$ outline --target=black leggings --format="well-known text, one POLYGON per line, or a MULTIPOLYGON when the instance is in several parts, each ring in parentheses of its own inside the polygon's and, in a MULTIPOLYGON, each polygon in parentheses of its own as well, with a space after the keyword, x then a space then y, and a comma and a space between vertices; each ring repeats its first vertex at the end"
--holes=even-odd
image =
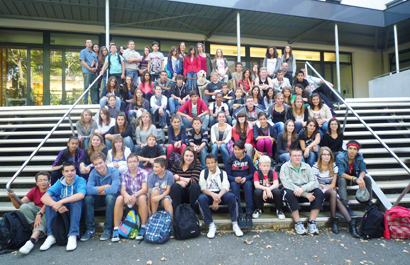
POLYGON ((259 209, 262 210, 265 202, 267 203, 274 203, 277 210, 282 210, 283 206, 282 201, 281 191, 277 188, 276 188, 272 190, 272 192, 273 198, 267 198, 266 201, 263 200, 263 190, 259 189, 255 189, 254 192, 254 203, 255 209, 259 209))
POLYGON ((324 195, 325 196, 325 200, 329 201, 329 204, 332 218, 335 218, 336 214, 336 205, 339 210, 339 211, 343 216, 347 222, 350 222, 351 218, 346 208, 343 204, 339 198, 337 198, 337 192, 333 190, 329 189, 328 191, 327 189, 324 195))
POLYGON ((172 201, 173 208, 175 213, 176 209, 180 204, 185 203, 189 203, 194 211, 195 211, 198 215, 199 211, 195 203, 198 199, 198 198, 201 193, 201 189, 198 183, 193 183, 188 187, 190 188, 184 188, 180 185, 178 183, 174 183, 171 187, 170 194, 172 201))

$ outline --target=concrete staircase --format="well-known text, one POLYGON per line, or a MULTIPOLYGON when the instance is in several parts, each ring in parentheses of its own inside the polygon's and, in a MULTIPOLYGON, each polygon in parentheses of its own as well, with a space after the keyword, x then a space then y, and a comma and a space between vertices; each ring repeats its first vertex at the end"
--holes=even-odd
MULTIPOLYGON (((0 212, 7 212, 15 209, 7 196, 5 185, 37 146, 67 110, 69 106, 33 106, 29 107, 9 107, 1 108, 0 115, 0 212)), ((410 98, 367 99, 348 99, 347 101, 371 127, 407 165, 410 165, 410 98)), ((390 155, 353 115, 349 113, 346 124, 345 141, 352 139, 358 140, 362 145, 361 151, 364 155, 369 173, 386 195, 392 204, 410 181, 409 175, 390 155)), ((69 120, 67 117, 11 186, 19 197, 23 197, 35 184, 34 175, 41 170, 49 171, 59 151, 65 148, 68 137, 72 134, 69 120)), ((254 221, 256 227, 283 226, 288 226, 292 224, 291 214, 285 211, 286 220, 277 220, 275 211, 270 212, 268 205, 260 218, 254 221)), ((72 111, 71 116, 75 133, 75 123, 80 117, 81 111, 88 107, 94 113, 98 110, 99 105, 79 105, 72 111)), ((215 222, 220 225, 229 224, 230 220, 222 206, 221 212, 215 215, 215 222)), ((363 213, 356 210, 362 210, 355 199, 354 194, 357 187, 350 187, 349 193, 350 203, 359 215, 363 213)), ((330 217, 326 207, 317 219, 318 223, 326 223, 330 217)), ((336 111, 338 120, 343 124, 346 107, 342 106, 336 111)), ((303 203, 302 220, 308 219, 308 203, 303 203)), ((402 204, 410 204, 410 195, 406 195, 402 200, 402 204)), ((374 202, 379 203, 378 197, 374 197, 374 202)), ((98 221, 102 221, 101 217, 96 217, 98 221)), ((243 200, 242 207, 246 206, 243 200)))

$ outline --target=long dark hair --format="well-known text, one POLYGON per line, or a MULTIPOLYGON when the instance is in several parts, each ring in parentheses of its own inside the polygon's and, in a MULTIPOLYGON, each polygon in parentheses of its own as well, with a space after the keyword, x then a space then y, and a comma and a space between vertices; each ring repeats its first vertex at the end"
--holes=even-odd
POLYGON ((306 128, 304 130, 304 134, 307 140, 309 138, 308 135, 308 128, 307 128, 310 123, 313 122, 315 125, 315 129, 311 136, 312 137, 316 137, 317 132, 318 134, 319 126, 316 120, 314 119, 308 119, 307 123, 306 124, 306 128))
MULTIPOLYGON (((260 90, 259 86, 255 86, 257 85, 254 86, 250 89, 251 93, 251 95, 250 95, 253 99, 254 97, 253 90, 256 88, 258 88, 258 92, 259 90, 257 97, 259 100, 261 97, 261 88, 260 90)), ((257 102, 256 104, 258 104, 257 102)))
POLYGON ((283 55, 285 59, 286 57, 286 47, 289 47, 290 48, 289 55, 289 59, 292 59, 293 55, 292 53, 292 49, 291 45, 287 44, 289 45, 286 45, 283 51, 283 55))
POLYGON ((116 78, 117 77, 111 76, 108 80, 107 84, 107 88, 106 91, 111 93, 111 80, 113 80, 113 78, 116 82, 115 86, 114 87, 114 94, 117 94, 119 92, 120 88, 118 81, 116 78))
MULTIPOLYGON (((168 56, 168 63, 172 62, 173 52, 177 50, 175 46, 172 46, 170 49, 168 56)), ((176 52, 176 57, 178 57, 178 52, 176 52)))
POLYGON ((245 69, 242 74, 242 81, 245 82, 245 73, 248 72, 249 72, 249 76, 248 81, 252 82, 252 71, 249 69, 245 69))
POLYGON ((246 133, 248 125, 248 120, 245 112, 240 111, 237 115, 237 123, 235 125, 235 132, 238 134, 243 133, 247 134, 246 133), (241 126, 238 118, 240 117, 245 117, 244 126, 244 128, 242 132, 241 130, 241 126))
POLYGON ((184 156, 187 151, 188 151, 192 152, 194 156, 194 159, 190 166, 187 168, 192 169, 197 165, 195 164, 199 163, 197 156, 197 152, 195 151, 193 147, 189 146, 184 149, 182 154, 181 157, 181 162, 179 166, 181 169, 185 163, 184 156))
POLYGON ((109 52, 106 46, 101 46, 99 50, 98 62, 99 62, 101 68, 104 65, 106 57, 109 55, 109 52), (103 52, 105 50, 107 50, 107 55, 104 55, 103 52))
POLYGON ((142 75, 141 81, 142 85, 145 85, 146 81, 145 76, 147 73, 149 76, 149 81, 148 79, 149 85, 149 87, 152 88, 153 84, 151 83, 153 83, 151 74, 147 71, 145 71, 142 75))
POLYGON ((298 136, 296 132, 296 126, 294 121, 290 119, 289 119, 285 122, 283 134, 283 138, 285 141, 286 143, 288 140, 288 133, 287 126, 289 123, 293 123, 294 125, 294 129, 292 133, 291 141, 293 142, 297 140, 298 138, 298 136))
POLYGON ((177 49, 177 55, 180 56, 182 55, 183 58, 184 56, 185 55, 181 53, 181 48, 180 48, 182 43, 185 45, 185 42, 181 42, 178 46, 177 49))
POLYGON ((123 117, 124 119, 124 126, 123 124, 124 131, 126 130, 127 126, 127 119, 125 114, 123 113, 119 113, 116 118, 114 132, 115 134, 119 134, 120 133, 120 129, 117 122, 118 118, 119 117, 123 117))
POLYGON ((314 107, 313 100, 311 100, 315 97, 318 97, 319 99, 319 104, 318 106, 320 110, 323 106, 323 104, 320 94, 316 93, 313 93, 310 99, 310 104, 309 102, 311 110, 313 111, 315 106, 314 107))
POLYGON ((271 59, 273 59, 278 57, 278 53, 275 47, 273 46, 268 46, 267 49, 266 54, 266 58, 271 59), (274 51, 272 56, 274 57, 272 58, 271 56, 269 52, 269 51, 272 47, 273 48, 273 52, 274 51))
POLYGON ((328 134, 331 135, 331 125, 330 127, 331 122, 336 121, 338 126, 337 130, 336 131, 339 137, 342 133, 342 130, 340 122, 335 118, 331 118, 328 123, 328 134))
POLYGON ((191 51, 194 50, 194 58, 197 59, 197 52, 194 46, 190 46, 188 50, 187 57, 191 58, 192 54, 191 51))
POLYGON ((142 90, 140 88, 136 88, 134 92, 133 101, 131 102, 135 105, 137 105, 138 104, 137 91, 140 91, 142 93, 141 104, 142 105, 143 105, 144 99, 142 90))
POLYGON ((150 49, 147 45, 145 48, 144 46, 143 52, 142 61, 145 61, 148 55, 145 55, 145 49, 149 49, 148 50, 150 53, 150 49))
POLYGON ((109 125, 110 123, 111 116, 107 107, 108 106, 103 106, 105 107, 101 108, 100 113, 98 115, 98 125, 102 126, 105 125, 104 122, 101 117, 101 113, 105 114, 109 125))
POLYGON ((123 91, 127 94, 128 94, 128 90, 132 91, 131 92, 131 95, 134 95, 135 90, 134 81, 132 77, 133 76, 126 76, 125 81, 123 85, 123 91), (129 87, 126 81, 127 78, 130 78, 131 80, 131 85, 130 83, 129 87))

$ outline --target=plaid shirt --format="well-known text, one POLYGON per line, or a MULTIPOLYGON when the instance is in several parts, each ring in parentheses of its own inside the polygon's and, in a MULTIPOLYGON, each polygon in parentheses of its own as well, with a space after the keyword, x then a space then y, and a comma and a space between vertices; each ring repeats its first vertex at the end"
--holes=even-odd
POLYGON ((121 174, 121 186, 125 186, 126 188, 127 193, 131 195, 136 193, 142 188, 142 184, 147 181, 148 177, 148 173, 145 169, 138 168, 138 170, 136 176, 134 177, 131 175, 129 169, 121 174))

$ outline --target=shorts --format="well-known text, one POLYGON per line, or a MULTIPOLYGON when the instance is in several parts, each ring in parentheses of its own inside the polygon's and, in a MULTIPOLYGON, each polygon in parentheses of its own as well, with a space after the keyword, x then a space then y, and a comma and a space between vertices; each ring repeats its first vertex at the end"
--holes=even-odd
MULTIPOLYGON (((166 196, 159 201, 159 206, 164 207, 164 199, 168 198, 172 204, 172 200, 170 196, 168 195, 166 196)), ((150 193, 149 196, 151 197, 152 192, 156 190, 161 190, 157 187, 153 187, 155 188, 152 188, 150 193)))

